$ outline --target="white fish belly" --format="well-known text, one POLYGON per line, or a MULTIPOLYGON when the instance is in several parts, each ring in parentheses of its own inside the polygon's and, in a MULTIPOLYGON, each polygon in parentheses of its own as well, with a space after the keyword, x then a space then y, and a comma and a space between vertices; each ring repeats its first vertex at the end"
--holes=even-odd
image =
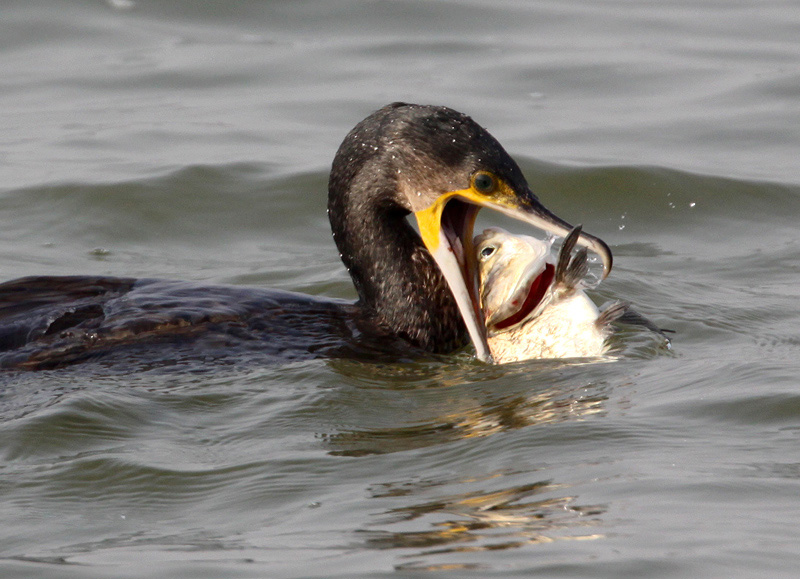
POLYGON ((599 313, 593 302, 581 291, 547 306, 541 314, 514 327, 489 337, 489 347, 495 362, 502 363, 531 359, 590 357, 602 356, 607 350, 606 340, 609 333, 608 328, 599 328, 596 323, 599 313))

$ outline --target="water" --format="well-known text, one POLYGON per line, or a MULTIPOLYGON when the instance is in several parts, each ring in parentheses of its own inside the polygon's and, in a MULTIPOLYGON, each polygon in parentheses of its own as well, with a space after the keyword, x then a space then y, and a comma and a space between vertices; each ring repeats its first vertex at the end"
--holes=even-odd
MULTIPOLYGON (((800 180, 796 143, 800 142, 800 9, 794 2, 488 2, 231 2, 26 0, 5 2, 0 27, 0 261, 5 279, 28 274, 116 274, 256 285, 345 298, 355 295, 330 239, 324 197, 328 165, 344 133, 370 111, 394 99, 450 105, 475 117, 514 154, 547 207, 611 244, 616 268, 595 296, 628 299, 661 325, 677 331, 672 352, 632 334, 622 360, 599 364, 537 362, 488 368, 461 354, 427 362, 388 364, 322 360, 267 368, 210 364, 129 373, 110 363, 3 376, 0 394, 0 575, 7 577, 364 577, 452 575, 463 577, 795 577, 800 558, 796 539, 800 500, 800 415, 798 311, 800 180)), ((529 232, 485 213, 480 221, 529 232)))

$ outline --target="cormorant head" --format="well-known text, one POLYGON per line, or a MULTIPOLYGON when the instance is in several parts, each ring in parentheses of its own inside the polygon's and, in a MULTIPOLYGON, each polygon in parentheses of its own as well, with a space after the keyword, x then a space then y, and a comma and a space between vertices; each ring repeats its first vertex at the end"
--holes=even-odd
MULTIPOLYGON (((546 209, 532 192, 519 167, 494 137, 468 116, 445 107, 394 103, 377 111, 358 124, 345 139, 335 161, 330 181, 360 182, 360 196, 376 206, 398 209, 414 214, 424 244, 435 260, 450 287, 480 359, 490 359, 478 293, 478 280, 473 240, 473 228, 479 209, 485 207, 530 224, 547 232, 563 236, 568 234, 572 226, 546 209), (337 158, 346 153, 347 159, 337 158)), ((605 277, 612 267, 612 255, 607 245, 598 238, 581 232, 577 243, 596 252, 603 260, 605 277)))

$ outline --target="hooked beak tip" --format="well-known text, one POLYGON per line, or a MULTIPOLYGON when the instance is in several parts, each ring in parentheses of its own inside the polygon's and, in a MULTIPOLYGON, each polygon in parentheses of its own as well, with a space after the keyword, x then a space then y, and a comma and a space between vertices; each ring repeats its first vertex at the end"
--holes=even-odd
POLYGON ((597 247, 591 247, 601 258, 603 262, 603 273, 601 279, 603 280, 607 278, 611 271, 613 264, 613 255, 608 245, 602 240, 593 236, 588 236, 593 240, 597 247))

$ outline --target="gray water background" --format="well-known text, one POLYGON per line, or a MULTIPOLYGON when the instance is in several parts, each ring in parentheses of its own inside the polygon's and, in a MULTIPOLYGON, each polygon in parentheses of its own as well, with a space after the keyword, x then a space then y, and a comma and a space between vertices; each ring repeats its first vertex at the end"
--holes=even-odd
MULTIPOLYGON (((553 211, 609 242, 616 266, 595 297, 628 299, 659 324, 676 330, 672 352, 633 334, 620 361, 590 364, 537 362, 485 368, 464 353, 433 361, 391 364, 320 361, 265 367, 211 365, 130 372, 101 364, 0 376, 0 576, 41 578, 182 577, 796 577, 800 566, 800 412, 798 311, 800 186, 800 3, 774 1, 350 1, 6 0, 0 8, 0 270, 4 279, 31 274, 131 275, 274 287, 318 295, 356 297, 332 243, 325 213, 327 170, 342 136, 370 111, 394 100, 450 105, 485 125, 520 163, 537 194, 553 211)), ((531 231, 483 213, 481 222, 531 231)))

